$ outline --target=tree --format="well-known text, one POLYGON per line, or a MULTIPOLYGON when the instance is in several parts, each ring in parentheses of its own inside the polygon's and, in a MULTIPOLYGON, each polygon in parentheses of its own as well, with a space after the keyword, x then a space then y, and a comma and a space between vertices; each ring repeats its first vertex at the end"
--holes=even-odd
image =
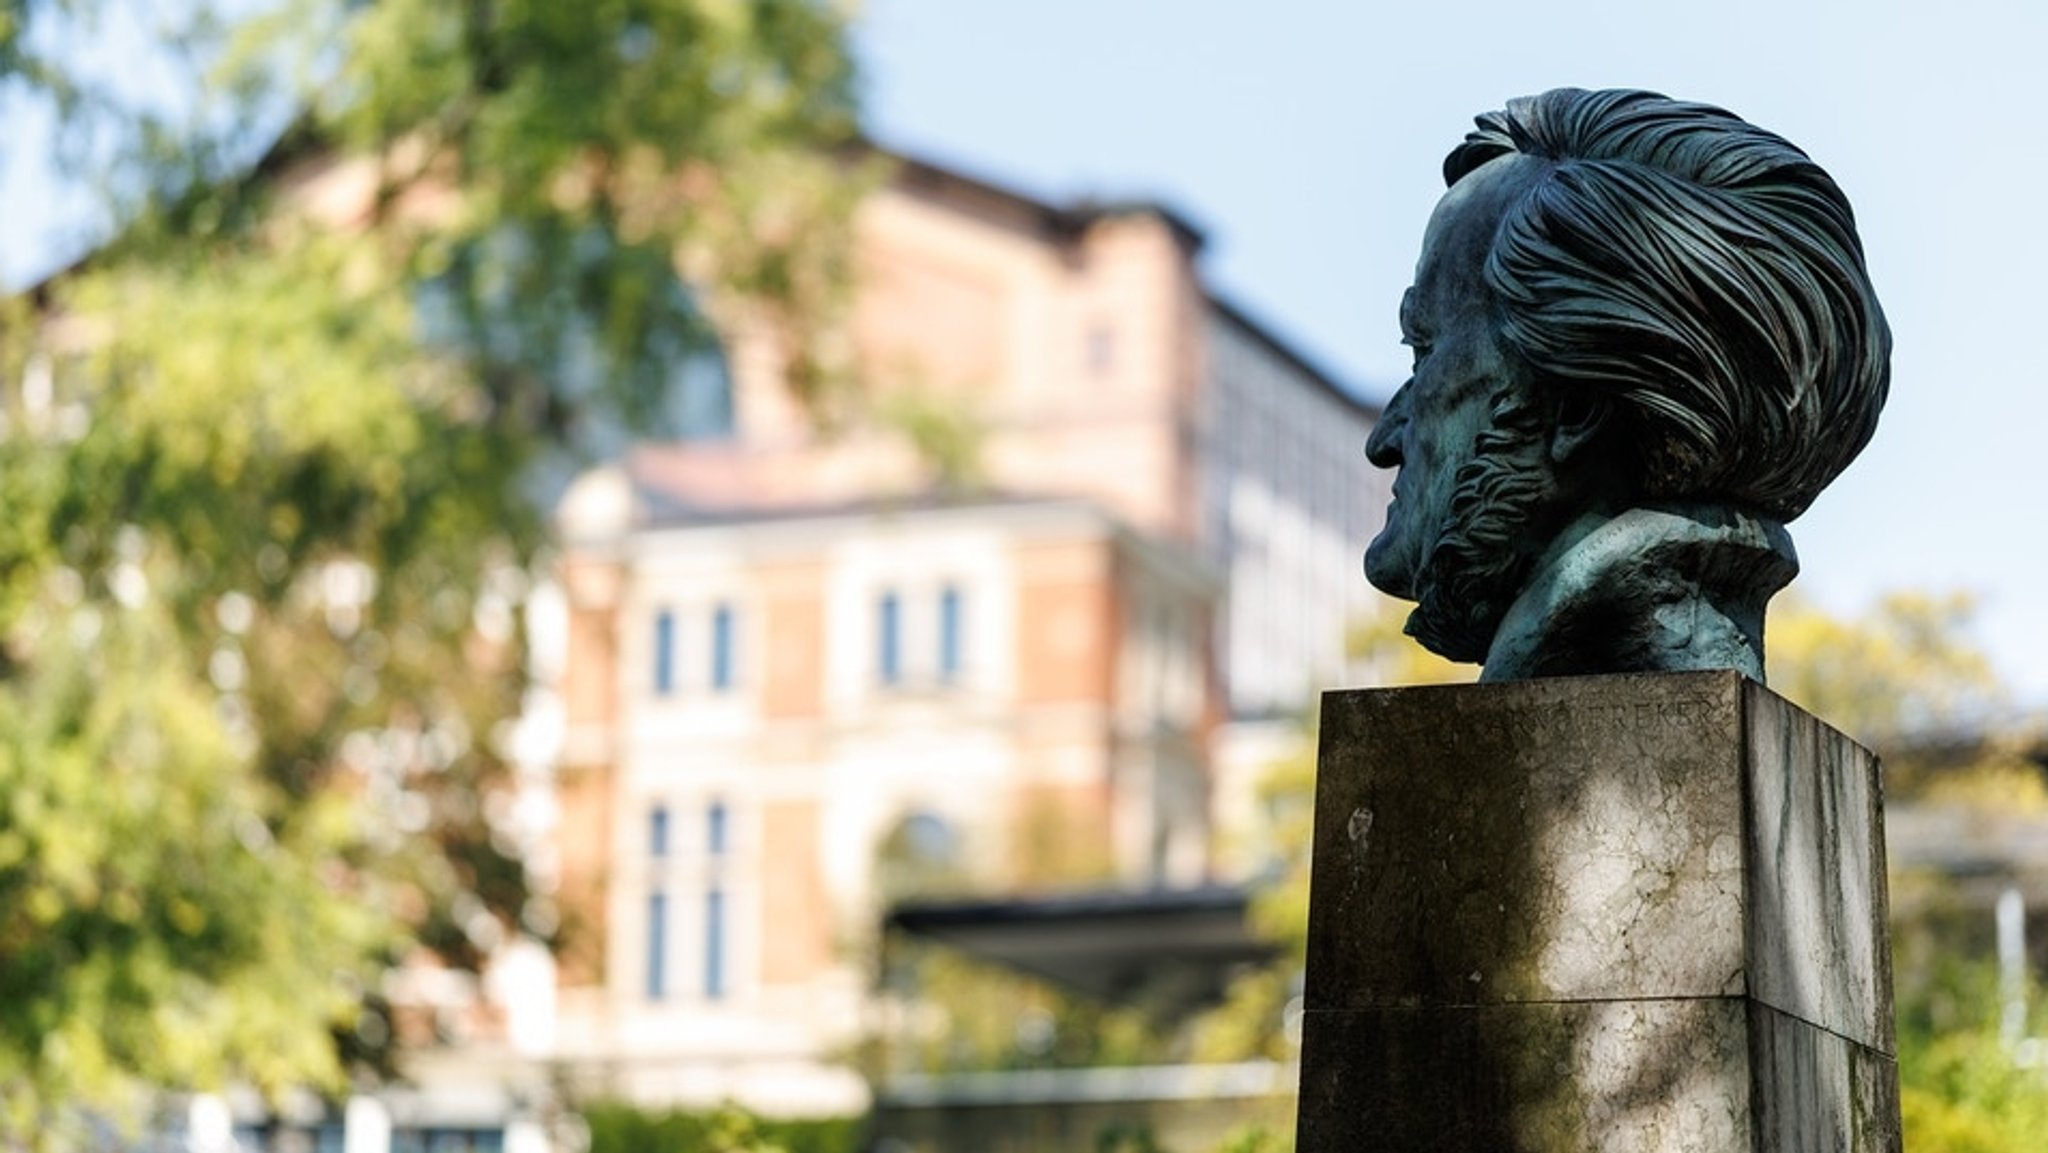
POLYGON ((6 0, 0 7, 0 90, 48 98, 102 142, 73 156, 117 191, 118 236, 74 270, 0 304, 0 493, 10 514, 0 529, 0 1140, 65 1144, 64 1125, 140 1105, 152 1091, 243 1083, 338 1089, 352 1070, 379 1065, 394 1031, 375 995, 381 969, 419 947, 471 967, 511 932, 548 936, 557 919, 520 864, 506 735, 527 684, 521 606, 545 545, 536 476, 612 431, 658 419, 676 374, 708 350, 711 316, 774 333, 798 393, 829 415, 843 385, 825 338, 843 289, 847 216, 864 182, 834 155, 855 125, 841 16, 811 0, 382 1, 172 5, 165 50, 205 78, 187 97, 134 107, 70 71, 64 41, 123 0, 6 0), (296 173, 345 169, 370 175, 346 223, 291 191, 296 173))
POLYGON ((581 1112, 590 1129, 589 1153, 664 1153, 675 1150, 702 1150, 706 1153, 852 1153, 859 1148, 860 1126, 858 1119, 765 1120, 728 1105, 706 1112, 678 1110, 648 1111, 624 1103, 606 1102, 584 1107, 581 1112))
POLYGON ((1966 639, 1975 605, 1967 594, 1933 595, 1903 591, 1884 596, 1862 617, 1851 620, 1832 616, 1794 593, 1782 597, 1771 616, 1767 634, 1770 684, 1776 691, 1856 738, 1875 745, 1899 746, 1901 739, 1934 731, 1980 725, 2006 706, 2006 696, 1987 657, 1966 639))

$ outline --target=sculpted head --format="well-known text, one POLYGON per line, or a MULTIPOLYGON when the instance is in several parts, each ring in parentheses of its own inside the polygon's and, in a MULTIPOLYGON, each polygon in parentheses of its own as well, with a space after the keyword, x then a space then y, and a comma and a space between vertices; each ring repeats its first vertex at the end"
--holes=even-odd
MULTIPOLYGON (((1657 655, 1544 657, 1543 668, 1496 668, 1504 618, 1527 631, 1532 612, 1569 626, 1568 649, 1602 648, 1601 628, 1663 636, 1682 615, 1665 602, 1696 584, 1760 655, 1763 602, 1797 570, 1781 525, 1799 515, 1870 439, 1888 388, 1890 335, 1869 282, 1849 203, 1829 176, 1793 145, 1722 110, 1641 92, 1558 89, 1487 114, 1443 166, 1448 190, 1429 223, 1414 284, 1402 303, 1403 339, 1414 347, 1415 372, 1388 404, 1366 450, 1374 464, 1399 469, 1386 527, 1367 550, 1367 576, 1384 591, 1418 601, 1409 631, 1451 659, 1488 661, 1488 676, 1659 665, 1657 655), (1630 568, 1633 555, 1686 570, 1646 582, 1630 568), (1528 605, 1532 587, 1560 605, 1528 605), (1663 623, 1617 619, 1639 609, 1663 623), (1693 543, 1669 549, 1671 532, 1693 543)), ((1514 642, 1556 648, 1550 638, 1514 642)))

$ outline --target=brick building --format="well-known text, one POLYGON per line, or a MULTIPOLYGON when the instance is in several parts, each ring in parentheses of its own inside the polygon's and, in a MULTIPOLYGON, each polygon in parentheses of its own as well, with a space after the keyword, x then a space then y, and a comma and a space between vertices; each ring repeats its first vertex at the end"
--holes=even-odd
POLYGON ((725 333, 729 424, 689 443, 644 446, 573 485, 559 510, 564 611, 552 877, 569 927, 552 1053, 576 1085, 652 1103, 734 1100, 779 1113, 858 1109, 866 1090, 834 1057, 859 1035, 870 975, 862 960, 884 900, 906 870, 980 892, 1041 892, 1082 885, 1191 886, 1228 871, 1219 847, 1246 811, 1255 735, 1342 677, 1344 625, 1370 602, 1355 560, 1385 502, 1384 480, 1361 455, 1374 413, 1201 281, 1199 231, 1157 204, 1049 205, 934 166, 903 160, 859 210, 850 349, 880 412, 907 402, 943 410, 972 433, 978 485, 938 488, 929 457, 887 420, 822 433, 784 389, 772 343, 740 329, 725 333))

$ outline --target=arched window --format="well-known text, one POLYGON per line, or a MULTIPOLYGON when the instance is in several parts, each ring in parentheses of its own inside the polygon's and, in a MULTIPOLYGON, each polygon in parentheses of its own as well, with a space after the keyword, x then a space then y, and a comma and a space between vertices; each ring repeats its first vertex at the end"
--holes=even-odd
POLYGON ((887 901, 961 893, 968 888, 970 879, 965 862, 965 848, 954 824, 929 810, 913 810, 899 819, 877 847, 877 882, 887 901))

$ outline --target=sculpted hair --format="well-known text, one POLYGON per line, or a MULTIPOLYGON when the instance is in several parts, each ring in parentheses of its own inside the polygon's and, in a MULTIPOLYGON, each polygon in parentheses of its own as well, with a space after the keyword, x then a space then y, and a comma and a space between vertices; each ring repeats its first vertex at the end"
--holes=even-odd
POLYGON ((1868 442, 1888 391, 1890 334, 1869 281, 1850 206, 1832 179, 1795 146, 1718 108, 1641 92, 1558 89, 1477 118, 1478 129, 1444 161, 1447 186, 1503 154, 1544 160, 1546 168, 1504 215, 1483 273, 1504 314, 1503 335, 1546 384, 1589 390, 1625 412, 1643 499, 1732 499, 1784 521, 1795 518, 1868 442))

